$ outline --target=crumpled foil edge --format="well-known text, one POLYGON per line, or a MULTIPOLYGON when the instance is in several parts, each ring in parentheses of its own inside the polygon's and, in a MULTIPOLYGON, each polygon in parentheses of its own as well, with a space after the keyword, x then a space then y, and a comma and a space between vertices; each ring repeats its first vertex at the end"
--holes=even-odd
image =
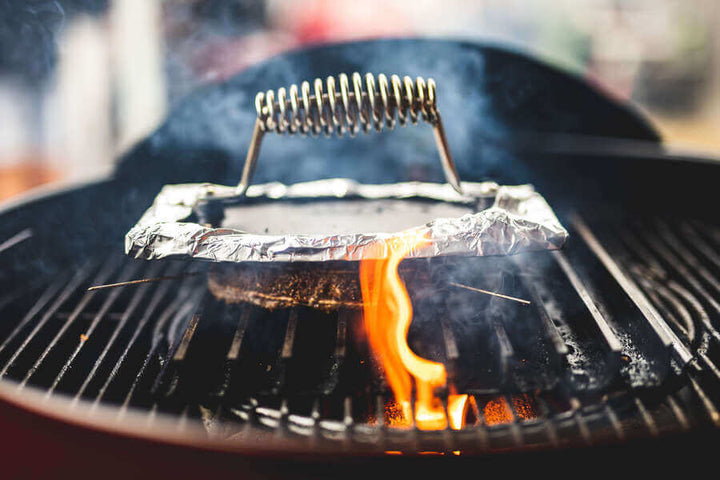
MULTIPOLYGON (((419 198, 470 205, 483 205, 492 200, 491 207, 454 218, 439 218, 410 230, 424 235, 428 241, 405 256, 414 258, 456 255, 508 255, 527 251, 557 249, 564 245, 568 234, 545 199, 530 185, 501 186, 493 182, 463 182, 463 194, 456 193, 448 184, 412 182, 394 184, 368 185, 345 179, 329 179, 286 185, 276 182, 251 186, 245 195, 254 199, 276 200, 322 198, 408 199, 419 198)), ((389 240, 402 233, 312 234, 289 234, 283 235, 259 234, 224 228, 216 228, 186 221, 191 215, 195 206, 210 193, 216 198, 234 198, 235 187, 207 184, 166 185, 139 221, 125 236, 125 250, 128 255, 143 259, 182 258, 217 262, 318 261, 341 260, 353 261, 388 256, 389 240)))

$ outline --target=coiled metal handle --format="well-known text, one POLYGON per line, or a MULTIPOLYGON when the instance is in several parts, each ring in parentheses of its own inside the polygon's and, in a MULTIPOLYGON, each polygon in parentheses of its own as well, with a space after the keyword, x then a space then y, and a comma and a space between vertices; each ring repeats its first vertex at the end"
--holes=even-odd
POLYGON ((241 181, 237 188, 238 195, 243 195, 249 185, 256 166, 263 134, 272 131, 282 134, 341 136, 347 132, 352 136, 362 129, 366 134, 373 129, 379 132, 385 128, 393 129, 395 125, 417 124, 420 119, 432 125, 441 161, 446 178, 456 191, 461 192, 460 181, 450 152, 441 118, 437 109, 434 80, 417 77, 414 82, 410 77, 391 76, 390 81, 383 73, 376 77, 368 72, 364 77, 354 72, 351 79, 345 74, 339 74, 337 81, 333 76, 327 77, 324 85, 322 79, 315 79, 312 86, 306 81, 299 87, 293 85, 287 90, 283 88, 258 93, 255 100, 257 119, 244 167, 241 181))

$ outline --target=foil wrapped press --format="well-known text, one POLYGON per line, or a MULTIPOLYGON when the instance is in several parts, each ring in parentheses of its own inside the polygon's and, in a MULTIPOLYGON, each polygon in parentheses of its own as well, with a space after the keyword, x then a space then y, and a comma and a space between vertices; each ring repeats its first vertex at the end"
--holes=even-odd
POLYGON ((246 209, 269 202, 286 201, 329 200, 340 202, 344 200, 381 200, 443 202, 467 207, 465 214, 455 217, 436 218, 410 229, 424 235, 427 241, 406 256, 411 257, 508 255, 527 251, 557 249, 565 243, 568 234, 546 201, 531 185, 501 186, 493 182, 474 183, 462 182, 463 193, 459 194, 447 184, 411 182, 394 184, 368 185, 345 179, 330 179, 287 185, 275 183, 251 185, 243 198, 237 198, 234 187, 208 184, 185 184, 165 186, 139 221, 126 235, 125 252, 133 257, 147 259, 180 258, 222 262, 239 262, 359 260, 387 255, 378 245, 388 245, 385 241, 403 232, 355 232, 291 233, 275 234, 204 225, 189 221, 196 206, 210 198, 229 204, 247 202, 246 209))

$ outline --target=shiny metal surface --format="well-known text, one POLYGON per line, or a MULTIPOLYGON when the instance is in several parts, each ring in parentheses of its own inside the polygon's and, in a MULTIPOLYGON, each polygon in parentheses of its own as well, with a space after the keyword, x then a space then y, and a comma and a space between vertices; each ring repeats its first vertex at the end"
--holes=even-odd
MULTIPOLYGON (((342 199, 421 199, 471 206, 474 212, 452 218, 437 218, 408 230, 422 234, 428 241, 426 245, 411 252, 408 257, 431 257, 451 255, 503 255, 536 250, 556 249, 564 244, 568 234, 544 199, 531 185, 500 186, 492 182, 466 184, 463 196, 447 185, 416 182, 380 185, 364 185, 345 179, 329 179, 286 186, 278 183, 251 186, 246 195, 255 201, 342 199)), ((151 207, 126 235, 125 252, 137 258, 158 259, 169 257, 206 260, 215 262, 360 260, 378 255, 377 245, 403 232, 313 233, 264 234, 198 224, 187 220, 209 193, 218 201, 236 199, 234 187, 203 184, 165 185, 151 207)))
POLYGON ((408 121, 417 125, 419 118, 433 126, 434 137, 446 179, 458 193, 462 193, 459 176, 448 143, 441 117, 437 108, 435 80, 416 77, 415 83, 408 75, 401 80, 399 76, 393 74, 389 80, 384 74, 377 75, 377 89, 375 76, 369 72, 365 76, 365 86, 359 73, 352 74, 352 90, 347 74, 338 75, 339 92, 334 77, 328 76, 326 80, 327 93, 325 93, 322 79, 316 78, 313 83, 313 95, 311 95, 310 82, 304 81, 299 89, 296 84, 291 86, 288 93, 285 88, 258 93, 254 99, 257 116, 241 179, 236 191, 237 195, 243 195, 249 186, 256 167, 264 133, 274 131, 279 134, 294 134, 319 136, 322 132, 329 137, 335 134, 342 136, 348 131, 352 137, 361 129, 367 134, 374 128, 378 133, 385 127, 392 130, 397 123, 404 127, 408 121))

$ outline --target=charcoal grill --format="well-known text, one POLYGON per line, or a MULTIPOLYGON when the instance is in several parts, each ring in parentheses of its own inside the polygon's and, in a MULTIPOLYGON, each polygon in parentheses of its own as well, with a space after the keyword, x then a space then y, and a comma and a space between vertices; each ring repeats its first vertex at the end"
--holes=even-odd
MULTIPOLYGON (((662 467, 674 457, 709 463, 708 448, 718 439, 720 388, 720 231, 712 192, 720 177, 717 160, 666 152, 652 128, 627 106, 615 104, 580 81, 519 54, 489 47, 445 41, 396 40, 326 46, 279 57, 186 99, 158 131, 123 158, 112 177, 30 196, 5 206, 1 214, 0 383, 5 437, 16 440, 5 448, 17 459, 10 471, 42 471, 30 459, 45 450, 48 468, 105 472, 111 462, 115 474, 248 472, 256 475, 379 474, 391 465, 439 473, 458 466, 497 467, 508 471, 573 459, 599 463, 630 458, 662 467), (564 250, 512 256, 445 260, 432 267, 435 294, 417 301, 408 343, 420 355, 444 363, 459 390, 472 394, 473 404, 464 430, 421 431, 415 428, 394 428, 390 393, 363 340, 357 311, 324 312, 300 307, 270 311, 248 305, 227 305, 208 296, 205 278, 195 275, 129 287, 87 292, 89 286, 203 270, 203 265, 170 260, 147 262, 123 256, 123 235, 165 183, 209 180, 223 184, 237 178, 245 144, 255 120, 248 107, 259 86, 345 70, 381 70, 390 65, 422 70, 447 84, 458 75, 456 98, 443 92, 449 103, 463 104, 459 115, 446 121, 458 168, 463 179, 536 184, 571 232, 564 250), (530 300, 527 306, 453 286, 454 282, 530 300), (507 462, 519 456, 530 462, 507 462)), ((290 151, 298 165, 281 181, 308 181, 333 161, 332 171, 363 182, 439 178, 432 148, 412 132, 329 142, 302 159, 302 139, 268 140, 255 179, 274 179, 290 151), (365 166, 371 147, 386 170, 365 166)))

